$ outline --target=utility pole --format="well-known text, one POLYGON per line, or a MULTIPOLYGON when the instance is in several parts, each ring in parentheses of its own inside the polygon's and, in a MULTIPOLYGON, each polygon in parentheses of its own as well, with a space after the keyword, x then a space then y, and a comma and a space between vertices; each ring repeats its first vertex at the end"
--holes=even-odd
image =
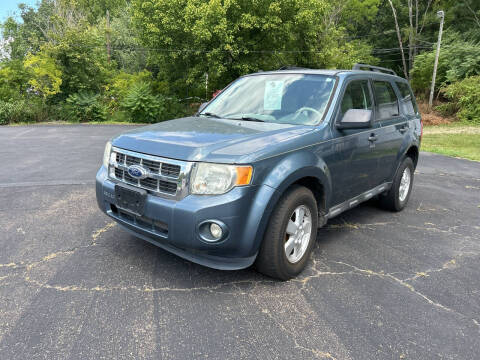
POLYGON ((205 99, 206 101, 210 100, 208 98, 208 73, 205 73, 205 99))
POLYGON ((107 55, 108 63, 110 63, 111 54, 110 41, 110 21, 109 10, 106 10, 106 39, 107 55))
POLYGON ((435 86, 436 76, 438 64, 442 36, 444 21, 444 11, 438 11, 436 16, 440 18, 440 26, 438 38, 437 47, 434 65, 430 94, 429 101, 429 108, 431 108, 433 103, 434 90, 435 86))

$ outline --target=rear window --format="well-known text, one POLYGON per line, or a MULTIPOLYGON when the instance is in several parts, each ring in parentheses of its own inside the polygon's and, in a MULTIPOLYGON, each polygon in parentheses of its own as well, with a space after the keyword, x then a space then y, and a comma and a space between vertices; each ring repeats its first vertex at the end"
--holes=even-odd
POLYGON ((382 81, 374 81, 374 93, 376 105, 376 119, 381 120, 388 119, 399 115, 399 111, 398 100, 396 95, 390 83, 382 81))
POLYGON ((401 101, 400 101, 403 111, 408 115, 416 115, 418 112, 417 106, 412 92, 408 84, 401 82, 396 82, 396 84, 400 91, 401 95, 401 101))

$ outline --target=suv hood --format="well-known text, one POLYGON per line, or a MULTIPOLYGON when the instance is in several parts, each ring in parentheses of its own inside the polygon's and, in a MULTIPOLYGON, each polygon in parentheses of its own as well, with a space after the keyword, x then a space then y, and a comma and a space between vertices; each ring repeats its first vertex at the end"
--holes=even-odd
POLYGON ((204 161, 226 163, 241 163, 250 162, 263 155, 267 152, 271 153, 275 146, 292 138, 314 130, 313 126, 268 123, 200 117, 187 117, 163 122, 148 126, 135 129, 119 136, 112 141, 113 146, 137 152, 168 158, 190 161, 204 161), (248 156, 256 153, 257 157, 248 156))

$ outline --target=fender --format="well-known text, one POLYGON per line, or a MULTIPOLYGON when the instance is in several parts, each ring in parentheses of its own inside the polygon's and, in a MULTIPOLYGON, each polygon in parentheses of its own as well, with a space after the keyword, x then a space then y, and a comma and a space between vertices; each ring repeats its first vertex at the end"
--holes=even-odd
POLYGON ((310 177, 316 178, 323 187, 325 199, 325 206, 327 211, 330 201, 330 196, 332 187, 330 175, 328 168, 325 162, 308 149, 305 149, 283 155, 283 159, 276 158, 271 162, 277 164, 262 177, 262 185, 255 199, 251 212, 258 219, 260 216, 260 221, 257 226, 257 230, 254 243, 254 248, 258 251, 264 233, 272 212, 282 195, 291 185, 303 178, 310 177))
POLYGON ((394 172, 390 175, 390 180, 394 179, 397 173, 402 161, 406 156, 406 155, 410 148, 415 147, 419 153, 419 141, 417 137, 411 132, 410 131, 409 136, 405 137, 402 143, 400 150, 397 155, 396 162, 396 166, 394 172))

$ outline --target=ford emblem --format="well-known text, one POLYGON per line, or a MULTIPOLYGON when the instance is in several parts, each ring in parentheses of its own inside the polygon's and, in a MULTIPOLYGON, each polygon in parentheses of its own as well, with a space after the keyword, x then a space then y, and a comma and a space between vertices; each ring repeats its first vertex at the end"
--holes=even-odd
POLYGON ((136 179, 145 179, 148 175, 148 170, 143 167, 139 165, 132 165, 128 167, 128 174, 132 177, 136 179))

